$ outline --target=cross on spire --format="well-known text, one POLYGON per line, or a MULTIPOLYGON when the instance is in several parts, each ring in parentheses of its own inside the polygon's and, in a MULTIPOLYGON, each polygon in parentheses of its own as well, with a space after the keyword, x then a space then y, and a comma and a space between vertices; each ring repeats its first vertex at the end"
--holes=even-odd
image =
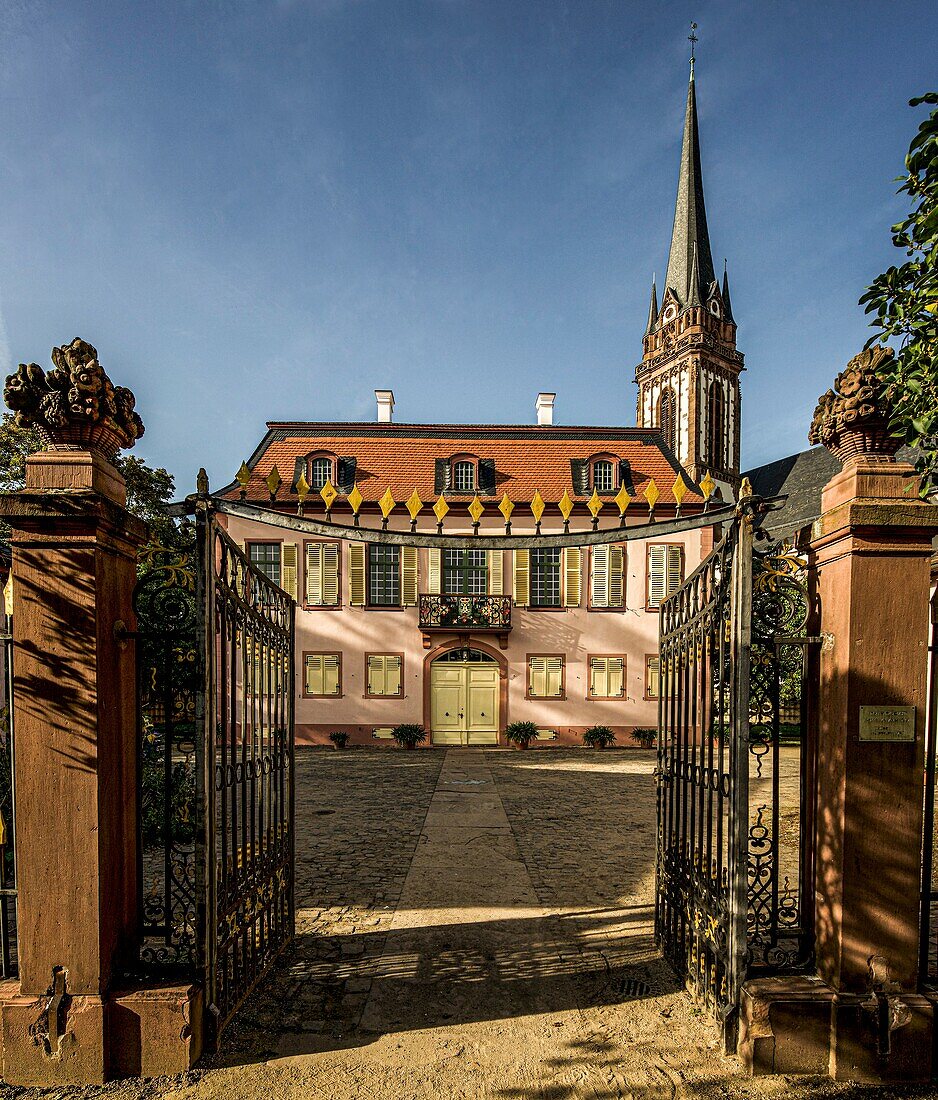
POLYGON ((690 63, 690 68, 691 80, 694 76, 695 54, 695 48, 696 44, 699 40, 696 34, 697 25, 695 21, 690 24, 691 28, 691 34, 687 37, 691 44, 690 63))

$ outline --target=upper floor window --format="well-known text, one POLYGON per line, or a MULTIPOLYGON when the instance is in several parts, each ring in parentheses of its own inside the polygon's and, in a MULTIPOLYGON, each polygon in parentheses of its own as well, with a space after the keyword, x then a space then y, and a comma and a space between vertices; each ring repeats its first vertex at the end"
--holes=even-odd
POLYGON ((452 480, 452 489, 457 492, 473 492, 476 488, 476 467, 474 462, 466 460, 460 460, 453 463, 452 480))
POLYGON ((442 592, 448 594, 458 594, 481 595, 488 591, 488 571, 487 566, 488 552, 484 550, 443 550, 442 571, 442 592))
POLYGON ((317 491, 321 489, 329 482, 334 480, 332 459, 325 456, 314 457, 310 462, 309 482, 312 490, 317 491))
POLYGON ((671 388, 666 388, 659 397, 657 422, 665 442, 672 451, 676 452, 677 446, 676 421, 676 405, 675 396, 671 388))
POLYGON ((401 579, 400 560, 401 547, 395 545, 373 544, 368 549, 368 601, 371 606, 400 606, 401 600, 400 577, 401 579))
POLYGON ((615 488, 614 462, 607 460, 596 460, 593 465, 593 487, 598 493, 608 492, 612 492, 615 488))
POLYGON ((684 579, 684 547, 679 544, 650 544, 647 548, 647 568, 646 609, 656 611, 661 602, 679 589, 684 579))
POLYGON ((558 547, 530 550, 530 606, 561 607, 561 551, 558 547))
POLYGON ((275 584, 279 586, 281 582, 281 544, 268 542, 253 542, 247 544, 248 557, 252 565, 265 575, 275 584))

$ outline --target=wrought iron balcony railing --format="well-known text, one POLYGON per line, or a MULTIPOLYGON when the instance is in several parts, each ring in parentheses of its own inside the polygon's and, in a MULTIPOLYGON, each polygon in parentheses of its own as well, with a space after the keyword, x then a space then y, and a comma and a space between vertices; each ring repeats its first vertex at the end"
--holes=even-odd
POLYGON ((507 633, 511 628, 511 597, 499 595, 422 594, 419 598, 419 628, 426 631, 443 630, 470 630, 476 632, 490 632, 507 633))

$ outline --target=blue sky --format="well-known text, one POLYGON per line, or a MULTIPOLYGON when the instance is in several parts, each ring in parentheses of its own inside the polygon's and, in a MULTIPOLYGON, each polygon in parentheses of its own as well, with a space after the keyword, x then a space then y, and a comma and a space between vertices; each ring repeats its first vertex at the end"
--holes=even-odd
POLYGON ((857 300, 869 280, 895 259, 887 228, 905 212, 893 181, 920 116, 906 101, 936 85, 937 32, 932 3, 857 2, 638 3, 610 0, 202 0, 136 3, 0 1, 0 369, 25 360, 49 365, 49 348, 79 335, 95 344, 112 379, 135 390, 147 430, 138 452, 176 474, 180 492, 190 492, 201 464, 216 486, 228 480, 257 443, 268 419, 373 420, 375 388, 394 388, 398 421, 533 422, 537 390, 557 390, 556 420, 570 424, 635 423, 635 384, 652 272, 666 268, 687 76, 688 24, 698 21, 698 92, 705 187, 715 265, 727 256, 744 374, 743 465, 754 465, 802 448, 817 396, 869 334, 857 300))

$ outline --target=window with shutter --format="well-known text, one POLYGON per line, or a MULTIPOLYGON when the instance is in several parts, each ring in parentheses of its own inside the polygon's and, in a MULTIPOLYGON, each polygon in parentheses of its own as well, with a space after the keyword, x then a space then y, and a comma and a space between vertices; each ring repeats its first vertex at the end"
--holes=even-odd
POLYGON ((428 550, 428 594, 439 594, 441 591, 441 564, 442 550, 432 548, 428 550))
POLYGON ((599 545, 592 548, 590 606, 597 608, 603 608, 608 606, 609 552, 609 545, 599 545))
POLYGON ((282 586, 295 601, 297 597, 298 585, 298 552, 296 543, 283 543, 282 548, 282 586))
POLYGON ((514 572, 513 577, 514 599, 515 604, 519 606, 527 606, 530 601, 530 551, 522 549, 513 551, 513 566, 514 572))
POLYGON ((247 547, 247 555, 252 565, 279 586, 281 582, 281 544, 269 542, 248 542, 247 547))
POLYGON ((401 606, 401 547, 387 544, 374 544, 368 546, 368 605, 378 607, 394 607, 401 606))
POLYGON ((564 659, 562 655, 528 655, 528 696, 532 698, 562 698, 564 694, 564 659))
POLYGON ((608 594, 608 606, 612 608, 620 608, 624 606, 624 587, 625 552, 622 546, 609 546, 608 594))
POLYGON ((581 601, 581 590, 582 552, 580 548, 568 548, 563 551, 565 583, 564 590, 564 607, 578 607, 581 601))
POLYGON ((339 654, 331 653, 304 653, 305 676, 304 681, 304 694, 308 696, 339 696, 341 692, 341 658, 339 654))
POLYGON ((599 493, 604 493, 613 492, 615 488, 614 483, 614 465, 612 461, 606 460, 598 460, 593 463, 593 488, 599 493))
POLYGON ((367 684, 366 693, 370 696, 395 696, 400 697, 402 693, 402 656, 398 654, 372 654, 367 656, 366 662, 367 684))
POLYGON ((647 655, 645 666, 645 696, 649 699, 658 699, 660 691, 660 660, 658 655, 647 655))
POLYGON ((366 594, 365 574, 366 570, 366 549, 363 543, 349 543, 349 603, 353 606, 364 606, 366 594))
POLYGON ((675 544, 652 544, 648 548, 647 598, 646 605, 649 610, 656 610, 662 601, 678 589, 683 582, 683 546, 675 544))
POLYGON ((454 492, 473 492, 476 488, 476 471, 475 462, 462 460, 453 463, 451 484, 454 492))
POLYGON ((401 551, 401 564, 402 580, 401 584, 402 596, 402 602, 404 606, 413 606, 417 604, 418 590, 418 553, 416 547, 404 546, 401 551))
MULTIPOLYGON (((558 548, 548 548, 524 551, 528 577, 529 604, 533 607, 562 607, 562 574, 566 552, 558 548)), ((578 575, 573 578, 577 586, 577 602, 579 602, 578 575)))
POLYGON ((503 551, 499 550, 491 550, 487 552, 488 562, 488 593, 494 595, 503 595, 503 551))
POLYGON ((625 658, 621 656, 591 656, 589 661, 590 677, 589 695, 594 698, 622 698, 625 693, 624 689, 625 677, 625 658))
POLYGON ((337 606, 339 602, 339 543, 329 542, 311 542, 306 544, 306 604, 311 607, 328 606, 337 606))
POLYGON ((309 484, 312 491, 317 492, 323 488, 327 483, 334 481, 333 463, 330 457, 321 456, 310 459, 309 474, 309 484))

